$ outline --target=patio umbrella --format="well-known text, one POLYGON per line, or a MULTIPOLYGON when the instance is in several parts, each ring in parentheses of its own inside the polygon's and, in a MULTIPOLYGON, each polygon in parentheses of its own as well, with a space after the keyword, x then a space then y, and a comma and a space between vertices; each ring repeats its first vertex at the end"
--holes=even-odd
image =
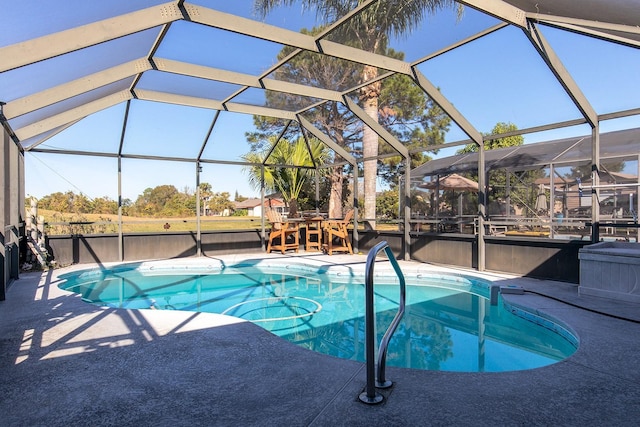
POLYGON ((542 184, 539 184, 538 194, 537 197, 535 207, 536 212, 540 213, 541 212, 546 212, 548 209, 547 199, 544 187, 542 184))
POLYGON ((435 181, 425 182, 418 185, 418 188, 447 190, 468 191, 477 192, 479 187, 477 182, 454 173, 442 177, 435 181))
POLYGON ((454 173, 438 178, 438 180, 422 183, 417 186, 420 188, 436 190, 436 210, 435 214, 437 220, 439 216, 439 190, 451 190, 461 192, 458 196, 458 216, 461 217, 463 212, 462 193, 466 191, 477 192, 479 191, 479 186, 477 182, 454 173))

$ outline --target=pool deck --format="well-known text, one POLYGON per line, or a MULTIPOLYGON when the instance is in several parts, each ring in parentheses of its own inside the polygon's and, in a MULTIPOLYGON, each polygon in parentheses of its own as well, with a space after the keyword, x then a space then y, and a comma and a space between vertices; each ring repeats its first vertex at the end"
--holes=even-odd
MULTIPOLYGON (((569 325, 577 333, 581 344, 576 353, 565 361, 534 370, 499 373, 461 373, 422 371, 387 367, 387 378, 395 382, 392 388, 382 392, 386 401, 376 406, 363 405, 357 397, 366 384, 365 364, 317 354, 280 339, 256 325, 220 315, 171 311, 104 309, 84 303, 79 297, 58 289, 58 275, 76 267, 40 272, 22 273, 7 291, 7 300, 0 303, 0 425, 7 426, 308 426, 388 426, 427 425, 480 426, 484 425, 637 426, 640 413, 640 305, 578 295, 577 285, 494 274, 487 275, 501 285, 519 284, 529 291, 522 295, 504 295, 508 301, 546 313, 569 325)), ((254 255, 253 260, 328 263, 336 268, 363 269, 365 256, 299 254, 295 255, 254 255)), ((474 272, 413 263, 401 263, 406 270, 474 272)), ((234 262, 240 258, 231 255, 221 261, 234 262)))

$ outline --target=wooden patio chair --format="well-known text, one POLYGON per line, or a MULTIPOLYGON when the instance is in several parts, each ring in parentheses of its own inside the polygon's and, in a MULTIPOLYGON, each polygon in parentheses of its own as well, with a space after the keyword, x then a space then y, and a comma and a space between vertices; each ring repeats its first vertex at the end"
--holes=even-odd
POLYGON ((269 253, 273 250, 280 250, 283 255, 286 250, 294 249, 297 253, 299 250, 299 226, 298 222, 288 221, 282 217, 281 213, 274 210, 268 209, 266 213, 267 218, 271 225, 267 249, 267 253, 269 253))
POLYGON ((354 210, 350 209, 346 214, 342 220, 328 220, 323 222, 325 238, 325 243, 322 248, 330 255, 337 251, 340 252, 348 252, 349 254, 353 254, 353 252, 347 227, 353 218, 354 210))

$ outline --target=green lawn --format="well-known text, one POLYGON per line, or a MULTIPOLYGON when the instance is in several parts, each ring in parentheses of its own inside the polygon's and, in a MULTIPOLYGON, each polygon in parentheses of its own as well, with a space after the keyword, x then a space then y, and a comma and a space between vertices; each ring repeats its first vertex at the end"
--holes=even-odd
MULTIPOLYGON (((43 216, 46 224, 46 233, 50 235, 81 233, 87 234, 114 233, 118 231, 118 216, 109 214, 85 214, 61 213, 39 209, 38 215, 43 216)), ((197 229, 196 217, 179 217, 157 218, 122 216, 123 229, 124 233, 170 231, 193 231, 197 229)), ((201 218, 201 231, 216 230, 261 229, 261 219, 257 217, 217 217, 210 216, 201 218)))
MULTIPOLYGON (((118 216, 110 214, 86 214, 62 213, 40 209, 38 215, 43 216, 46 224, 45 233, 49 235, 118 233, 118 216)), ((180 232, 197 230, 196 217, 174 217, 158 218, 122 216, 123 233, 150 232, 180 232)), ((261 229, 261 217, 228 217, 208 216, 201 218, 201 231, 261 229)), ((377 225, 377 230, 397 230, 398 226, 394 224, 385 224, 380 221, 377 225)), ((269 223, 265 222, 265 228, 270 229, 269 223)))

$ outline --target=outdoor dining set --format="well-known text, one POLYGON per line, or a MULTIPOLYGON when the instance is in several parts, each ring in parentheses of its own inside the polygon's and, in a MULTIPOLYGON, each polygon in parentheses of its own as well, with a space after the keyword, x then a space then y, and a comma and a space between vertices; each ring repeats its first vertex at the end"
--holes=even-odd
POLYGON ((274 250, 279 251, 283 254, 290 249, 299 252, 301 224, 305 227, 305 247, 306 252, 315 251, 320 251, 331 255, 335 252, 345 252, 353 255, 351 243, 348 231, 348 226, 353 219, 354 211, 349 209, 342 219, 328 218, 326 214, 317 213, 303 214, 301 218, 285 218, 280 212, 271 209, 266 211, 266 216, 271 226, 267 247, 268 254, 274 250))

